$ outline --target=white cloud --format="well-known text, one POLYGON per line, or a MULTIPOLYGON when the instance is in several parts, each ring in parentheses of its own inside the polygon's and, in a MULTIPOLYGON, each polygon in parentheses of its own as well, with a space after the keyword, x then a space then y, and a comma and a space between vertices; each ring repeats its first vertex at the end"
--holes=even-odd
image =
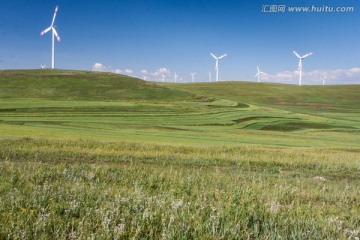
POLYGON ((129 69, 121 70, 123 69, 118 69, 112 70, 112 67, 110 66, 106 66, 101 63, 95 63, 92 68, 92 71, 106 72, 110 72, 118 74, 122 74, 131 75, 133 74, 133 70, 129 69))
POLYGON ((108 67, 107 67, 100 63, 95 63, 93 66, 92 71, 97 71, 104 72, 108 71, 108 67))
POLYGON ((171 76, 171 71, 168 69, 164 67, 162 67, 158 69, 153 73, 151 74, 156 77, 161 77, 163 75, 168 77, 171 76))
MULTIPOLYGON (((329 84, 360 84, 360 68, 353 68, 349 69, 332 69, 334 70, 329 69, 308 71, 303 71, 302 76, 302 83, 308 85, 318 85, 322 84, 322 80, 325 74, 326 76, 326 82, 329 84)), ((275 82, 282 83, 288 83, 297 84, 299 79, 299 71, 284 71, 279 73, 271 74, 263 74, 261 77, 263 81, 275 82)))
POLYGON ((133 70, 129 69, 125 69, 123 72, 128 75, 129 75, 133 74, 133 70))
POLYGON ((114 73, 118 74, 122 74, 123 72, 123 70, 119 69, 117 69, 113 71, 114 73))
POLYGON ((145 69, 140 70, 141 74, 139 78, 143 79, 146 78, 147 80, 158 81, 162 81, 164 75, 165 81, 169 81, 169 80, 172 76, 172 74, 170 70, 165 67, 160 67, 160 68, 156 70, 153 72, 149 71, 145 69))

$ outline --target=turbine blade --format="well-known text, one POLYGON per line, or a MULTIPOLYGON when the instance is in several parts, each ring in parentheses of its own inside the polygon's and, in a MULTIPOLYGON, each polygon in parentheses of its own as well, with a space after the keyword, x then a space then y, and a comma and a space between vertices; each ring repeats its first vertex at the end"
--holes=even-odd
POLYGON ((40 33, 41 36, 45 34, 46 33, 51 30, 52 27, 50 27, 44 30, 40 33))
POLYGON ((292 52, 296 55, 294 56, 298 56, 296 57, 301 58, 299 54, 295 51, 292 52))
POLYGON ((305 58, 312 55, 314 53, 312 52, 311 52, 307 54, 302 57, 303 58, 305 58))
POLYGON ((52 28, 53 32, 58 41, 60 42, 60 37, 57 32, 55 28, 53 26, 52 28))
POLYGON ((257 67, 257 71, 259 74, 260 71, 258 65, 257 67))
POLYGON ((211 56, 216 59, 219 59, 212 53, 211 52, 211 56))
POLYGON ((223 55, 218 58, 219 60, 227 56, 227 54, 225 54, 223 55))
POLYGON ((259 74, 258 72, 255 76, 255 78, 259 76, 259 74))
POLYGON ((58 9, 58 4, 55 9, 52 21, 51 28, 53 26, 56 16, 58 9))

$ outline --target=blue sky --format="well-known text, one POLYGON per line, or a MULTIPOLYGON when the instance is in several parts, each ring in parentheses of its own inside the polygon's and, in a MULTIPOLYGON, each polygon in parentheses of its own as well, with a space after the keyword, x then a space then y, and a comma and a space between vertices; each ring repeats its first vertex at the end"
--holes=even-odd
POLYGON ((256 81, 256 66, 260 65, 260 70, 266 73, 261 80, 294 84, 298 82, 297 59, 291 51, 296 50, 301 56, 309 52, 315 53, 303 61, 303 84, 320 84, 325 73, 327 84, 354 83, 360 84, 360 4, 359 0, 309 0, 305 1, 255 0, 181 0, 146 1, 142 0, 96 1, 92 0, 39 0, 35 1, 17 0, 0 0, 0 69, 25 69, 40 68, 40 63, 51 67, 51 32, 41 37, 39 33, 50 25, 55 6, 60 5, 55 23, 62 42, 55 42, 56 60, 56 68, 70 69, 110 71, 140 77, 146 76, 150 80, 161 80, 161 74, 166 75, 166 81, 172 81, 175 71, 179 76, 179 82, 191 81, 191 72, 197 72, 196 81, 208 81, 209 72, 215 77, 215 61, 210 55, 210 51, 216 55, 229 54, 220 63, 220 80, 256 81), (353 12, 290 12, 289 7, 313 7, 353 7, 353 12), (285 5, 285 12, 270 12, 270 6, 285 5))

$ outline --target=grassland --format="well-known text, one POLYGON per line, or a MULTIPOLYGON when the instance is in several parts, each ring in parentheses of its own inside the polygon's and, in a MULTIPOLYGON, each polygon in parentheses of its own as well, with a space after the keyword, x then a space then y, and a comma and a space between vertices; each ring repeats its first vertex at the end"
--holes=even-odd
POLYGON ((188 84, 157 84, 115 74, 54 70, 0 71, 0 239, 160 239, 357 239, 360 229, 360 147, 360 85, 346 86, 297 86, 232 82, 188 84))

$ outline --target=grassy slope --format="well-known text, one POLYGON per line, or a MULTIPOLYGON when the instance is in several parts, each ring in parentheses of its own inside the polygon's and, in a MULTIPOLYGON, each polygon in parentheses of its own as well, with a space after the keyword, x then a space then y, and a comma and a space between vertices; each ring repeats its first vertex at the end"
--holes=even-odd
POLYGON ((156 84, 125 76, 106 73, 54 70, 28 70, 26 71, 0 71, 0 130, 2 137, 20 137, 25 136, 59 138, 85 138, 144 141, 169 143, 211 145, 228 145, 247 144, 285 146, 352 147, 358 146, 360 129, 358 112, 359 108, 357 91, 360 86, 305 86, 301 87, 287 85, 246 83, 240 82, 189 84, 156 84), (209 97, 198 97, 202 95, 209 97))
POLYGON ((87 239, 91 237, 98 239, 147 239, 280 239, 354 239, 359 236, 360 226, 359 133, 358 86, 302 87, 272 84, 230 83, 193 84, 180 85, 166 84, 161 86, 136 79, 111 74, 68 71, 0 71, 0 239, 87 239), (264 94, 260 96, 255 89, 261 90, 264 94), (348 94, 339 94, 348 89, 348 94))
POLYGON ((76 71, 52 70, 10 70, 8 71, 0 71, 0 98, 4 99, 21 98, 42 98, 60 100, 153 100, 158 100, 169 99, 176 100, 189 98, 189 95, 181 91, 168 89, 155 84, 138 79, 122 75, 107 73, 76 71))
POLYGON ((174 88, 187 90, 197 94, 214 96, 233 100, 238 102, 242 102, 250 104, 259 104, 274 107, 286 106, 288 110, 291 107, 297 107, 297 111, 303 108, 311 110, 312 109, 334 110, 342 112, 358 112, 360 109, 359 99, 360 85, 343 85, 321 86, 303 86, 267 83, 237 82, 217 82, 213 83, 179 84, 174 88))

